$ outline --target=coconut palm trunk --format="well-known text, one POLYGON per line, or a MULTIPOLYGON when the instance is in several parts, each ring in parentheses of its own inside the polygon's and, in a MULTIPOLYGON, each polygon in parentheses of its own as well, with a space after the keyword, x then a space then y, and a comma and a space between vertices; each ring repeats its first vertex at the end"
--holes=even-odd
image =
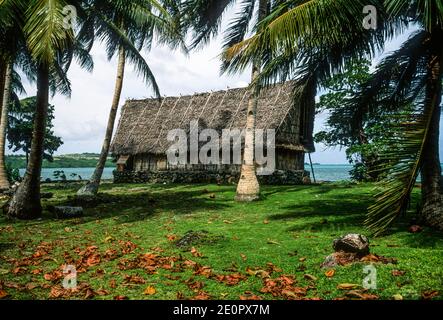
POLYGON ((121 95, 125 69, 126 55, 125 50, 121 45, 119 49, 118 62, 117 75, 114 94, 113 100, 107 126, 105 137, 99 159, 94 172, 89 182, 84 187, 79 190, 77 194, 83 196, 95 196, 98 192, 100 183, 109 152, 112 137, 117 113, 121 95))
MULTIPOLYGON (((256 118, 256 114, 258 103, 258 91, 255 85, 251 90, 248 104, 244 151, 240 179, 237 188, 236 197, 236 201, 247 202, 258 200, 260 192, 260 186, 256 175, 255 156, 255 140, 256 118)), ((256 79, 259 74, 259 68, 256 64, 253 66, 252 81, 256 79)))
MULTIPOLYGON (((251 202, 259 199, 260 191, 260 186, 256 175, 255 152, 255 139, 256 119, 256 115, 259 97, 258 85, 254 85, 251 89, 248 105, 246 125, 245 140, 243 159, 241 170, 240 179, 238 185, 235 200, 242 202, 251 202)), ((255 59, 252 68, 252 82, 253 84, 260 74, 261 59, 255 59)), ((267 5, 267 0, 260 0, 259 4, 258 21, 262 20, 266 17, 267 5)))
POLYGON ((5 156, 6 132, 7 128, 9 104, 10 100, 10 95, 12 80, 12 72, 13 66, 10 61, 6 66, 3 89, 2 100, 1 104, 2 106, 0 120, 0 191, 7 190, 10 188, 10 183, 9 183, 6 169, 5 156))
POLYGON ((44 141, 46 129, 46 124, 48 107, 49 85, 49 70, 47 65, 41 65, 38 67, 37 80, 37 101, 31 145, 30 157, 24 178, 11 200, 8 206, 7 213, 8 217, 26 220, 40 217, 42 213, 42 209, 40 195, 40 180, 42 164, 42 158, 44 150, 44 141))
POLYGON ((3 99, 3 95, 5 80, 6 65, 0 60, 0 107, 1 109, 3 99))
POLYGON ((425 112, 432 112, 432 117, 429 129, 429 134, 423 151, 422 176, 422 197, 423 205, 422 212, 425 220, 428 224, 443 231, 443 196, 441 182, 441 173, 442 175, 439 153, 439 133, 441 110, 442 81, 443 67, 442 69, 443 57, 443 51, 439 47, 440 45, 437 41, 434 53, 430 58, 428 69, 429 77, 426 89, 426 99, 425 112))

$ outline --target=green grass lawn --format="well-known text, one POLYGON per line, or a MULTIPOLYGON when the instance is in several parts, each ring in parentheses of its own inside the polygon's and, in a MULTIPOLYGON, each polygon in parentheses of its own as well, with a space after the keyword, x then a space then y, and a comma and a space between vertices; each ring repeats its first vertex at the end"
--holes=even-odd
MULTIPOLYGON (((340 284, 355 284, 357 292, 362 293, 362 282, 365 276, 363 262, 337 268, 333 277, 327 277, 320 265, 326 256, 333 252, 332 240, 347 233, 368 233, 362 226, 367 206, 372 202, 373 185, 352 185, 343 183, 316 186, 262 187, 263 200, 248 205, 233 202, 235 186, 197 185, 103 185, 102 203, 87 206, 84 218, 60 221, 53 218, 48 211, 40 221, 26 222, 12 222, 0 217, 0 290, 6 299, 91 298, 98 299, 228 299, 251 298, 274 299, 303 298, 331 299, 350 297, 349 290, 337 289, 340 284), (79 290, 72 292, 60 289, 64 275, 60 272, 66 264, 77 265, 79 290), (208 231, 209 239, 186 248, 177 248, 174 241, 190 231, 208 231), (285 281, 292 288, 289 293, 277 288, 285 281), (271 287, 276 290, 262 290, 271 287)), ((443 298, 443 235, 425 228, 422 233, 412 234, 408 232, 410 216, 398 222, 388 235, 370 239, 372 253, 398 260, 397 264, 375 264, 377 272, 377 289, 365 292, 381 299, 391 299, 395 295, 401 295, 404 299, 443 298)), ((44 201, 44 206, 73 204, 67 197, 75 195, 76 185, 61 187, 44 186, 44 192, 55 192, 55 198, 44 201)))

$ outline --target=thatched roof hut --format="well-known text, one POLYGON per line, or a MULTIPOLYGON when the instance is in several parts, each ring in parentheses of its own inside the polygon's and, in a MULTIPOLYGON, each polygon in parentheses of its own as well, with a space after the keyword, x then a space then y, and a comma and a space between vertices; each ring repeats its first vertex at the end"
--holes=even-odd
MULTIPOLYGON (((176 97, 167 97, 159 101, 158 99, 130 100, 123 106, 120 121, 110 151, 119 158, 120 163, 132 163, 126 166, 126 170, 152 170, 168 169, 167 165, 158 166, 159 161, 164 162, 165 153, 172 143, 167 141, 167 135, 170 130, 177 129, 189 130, 189 125, 192 120, 198 120, 200 129, 211 128, 220 131, 224 129, 243 129, 245 125, 249 92, 247 88, 239 88, 207 93, 176 97), (144 167, 141 163, 146 162, 149 157, 149 164, 144 167), (157 164, 152 166, 153 158, 157 164)), ((292 95, 292 82, 287 82, 261 90, 257 114, 257 129, 276 129, 276 147, 277 153, 282 153, 278 150, 289 152, 297 163, 291 166, 291 169, 303 170, 304 153, 312 148, 312 132, 303 127, 304 111, 294 105, 292 95)))

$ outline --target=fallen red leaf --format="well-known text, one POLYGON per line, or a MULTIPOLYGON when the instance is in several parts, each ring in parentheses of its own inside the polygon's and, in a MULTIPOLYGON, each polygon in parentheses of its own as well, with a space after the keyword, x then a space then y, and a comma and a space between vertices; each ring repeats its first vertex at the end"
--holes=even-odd
POLYGON ((203 256, 202 253, 200 253, 194 246, 193 248, 192 246, 191 253, 194 257, 201 257, 203 256))
POLYGON ((93 254, 89 256, 86 261, 86 265, 89 267, 95 266, 99 264, 100 264, 101 260, 100 254, 93 254))
POLYGON ((402 276, 406 274, 406 271, 396 270, 392 270, 391 275, 392 273, 392 275, 397 277, 398 276, 402 276))
POLYGON ((192 300, 210 300, 210 296, 207 292, 201 291, 197 294, 197 295, 192 298, 192 300))
POLYGON ((9 296, 9 294, 4 290, 0 290, 0 299, 3 299, 9 296))
POLYGON ((137 275, 125 275, 124 278, 124 282, 128 283, 139 284, 145 284, 146 282, 146 280, 141 277, 137 275))
POLYGON ((245 294, 240 296, 240 300, 261 300, 263 299, 259 296, 252 294, 245 294))
POLYGON ((425 300, 429 300, 435 297, 439 296, 439 292, 436 290, 429 290, 422 293, 422 298, 425 300))
POLYGON ((153 286, 149 286, 144 290, 144 294, 147 295, 152 295, 156 294, 157 291, 156 290, 153 286))
POLYGON ((335 270, 333 269, 326 271, 325 274, 326 277, 331 278, 335 275, 335 270))
POLYGON ((357 290, 352 290, 346 293, 346 295, 347 297, 360 299, 363 300, 377 300, 379 297, 377 295, 373 294, 369 294, 364 292, 365 291, 357 290))

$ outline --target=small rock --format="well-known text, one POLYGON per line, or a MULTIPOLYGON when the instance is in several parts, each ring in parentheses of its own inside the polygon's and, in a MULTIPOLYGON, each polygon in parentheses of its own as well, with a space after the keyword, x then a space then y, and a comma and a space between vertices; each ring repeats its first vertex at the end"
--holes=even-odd
POLYGON ((355 253, 359 256, 364 256, 369 254, 369 241, 366 236, 358 234, 348 234, 338 239, 334 240, 333 247, 336 252, 355 253))
POLYGON ((355 253, 336 252, 326 257, 324 262, 321 264, 321 268, 333 268, 337 266, 343 266, 354 262, 358 260, 355 253))
POLYGON ((84 211, 82 207, 65 207, 59 206, 61 207, 49 207, 48 209, 55 214, 57 219, 68 219, 82 217, 84 213, 84 211))

